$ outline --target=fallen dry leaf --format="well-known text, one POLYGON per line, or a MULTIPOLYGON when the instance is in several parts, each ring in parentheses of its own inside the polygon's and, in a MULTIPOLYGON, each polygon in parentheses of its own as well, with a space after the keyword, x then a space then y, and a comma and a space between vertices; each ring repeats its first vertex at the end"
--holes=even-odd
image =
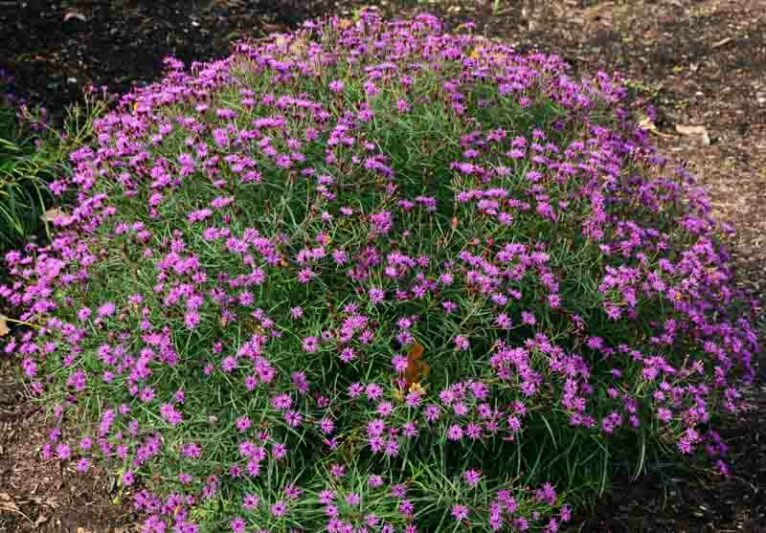
POLYGON ((19 510, 13 499, 8 493, 4 492, 0 492, 0 505, 4 508, 11 510, 19 510))
POLYGON ((67 213, 59 208, 52 208, 45 211, 40 217, 43 222, 53 222, 60 217, 64 218, 68 217, 67 213))
MULTIPOLYGON (((0 337, 7 335, 10 331, 10 330, 7 324, 7 317, 1 314, 0 315, 0 337)), ((4 494, 5 493, 0 493, 0 499, 2 498, 2 494, 4 494)))
POLYGON ((678 125, 678 123, 675 127, 676 132, 682 135, 691 136, 696 136, 700 138, 705 145, 710 145, 711 141, 705 126, 683 125, 678 125))
POLYGON ((667 137, 671 136, 665 133, 664 133, 659 130, 651 119, 647 116, 643 116, 639 121, 638 125, 643 129, 647 130, 652 133, 659 136, 663 137, 667 137))
POLYGON ((289 31, 289 28, 286 26, 281 24, 263 23, 260 28, 266 33, 285 33, 289 31))
POLYGON ((34 523, 27 515, 22 512, 16 503, 13 499, 9 494, 4 492, 0 492, 0 516, 5 512, 13 513, 24 517, 29 523, 34 523))

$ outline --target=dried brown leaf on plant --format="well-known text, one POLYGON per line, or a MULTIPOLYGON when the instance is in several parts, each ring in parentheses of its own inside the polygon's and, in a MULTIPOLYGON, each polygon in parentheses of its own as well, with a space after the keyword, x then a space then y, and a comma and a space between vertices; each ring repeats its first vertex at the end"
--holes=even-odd
POLYGON ((69 216, 66 212, 59 208, 52 208, 45 211, 40 217, 41 221, 46 222, 53 222, 60 218, 65 219, 69 216))
MULTIPOLYGON (((2 337, 10 333, 10 329, 7 324, 8 320, 8 318, 0 313, 0 337, 2 337)), ((0 501, 2 501, 2 494, 6 494, 4 493, 0 493, 0 501)))
POLYGON ((345 30, 349 28, 354 25, 354 21, 350 19, 347 19, 343 18, 338 21, 337 26, 340 30, 345 30))

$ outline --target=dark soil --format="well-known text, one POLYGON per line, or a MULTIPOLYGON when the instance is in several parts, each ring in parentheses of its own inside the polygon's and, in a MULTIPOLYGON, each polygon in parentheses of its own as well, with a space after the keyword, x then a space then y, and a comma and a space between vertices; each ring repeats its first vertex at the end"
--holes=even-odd
POLYGON ((43 102, 52 110, 59 110, 69 103, 80 98, 83 87, 90 84, 97 87, 108 86, 111 91, 123 92, 135 84, 143 84, 157 77, 162 68, 162 59, 171 54, 188 63, 224 55, 232 42, 244 37, 261 36, 278 28, 286 29, 317 11, 311 8, 311 2, 299 0, 264 0, 222 2, 215 0, 150 1, 142 0, 108 0, 57 1, 31 0, 26 2, 0 1, 0 64, 14 74, 18 88, 32 101, 43 102))
MULTIPOLYGON (((421 9, 439 14, 455 25, 473 19, 482 33, 504 39, 520 47, 560 52, 580 73, 619 70, 627 75, 636 91, 659 106, 656 142, 665 153, 687 162, 709 191, 718 217, 734 224, 739 233, 729 239, 742 285, 762 297, 766 288, 766 6, 762 0, 501 0, 493 13, 494 0, 382 0, 373 3, 356 0, 131 0, 0 1, 0 66, 16 75, 16 89, 32 102, 42 103, 55 112, 81 98, 82 88, 90 84, 120 91, 157 79, 163 57, 171 53, 187 62, 224 56, 234 40, 288 29, 306 17, 349 13, 362 4, 375 4, 392 14, 401 15, 421 9), (704 126, 707 135, 678 133, 677 126, 704 126)), ((766 532, 766 375, 748 394, 753 410, 725 423, 725 435, 732 447, 733 476, 725 480, 702 472, 659 469, 635 481, 620 480, 594 510, 579 517, 582 531, 766 532)), ((28 399, 10 361, 0 361, 0 532, 25 531, 77 532, 128 531, 135 520, 124 505, 113 505, 108 476, 83 477, 37 460, 36 444, 44 440, 45 422, 42 410, 28 399)))

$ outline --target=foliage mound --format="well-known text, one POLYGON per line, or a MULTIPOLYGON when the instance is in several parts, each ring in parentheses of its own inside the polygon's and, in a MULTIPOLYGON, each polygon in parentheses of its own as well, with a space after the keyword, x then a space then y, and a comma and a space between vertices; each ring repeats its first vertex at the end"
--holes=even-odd
POLYGON ((683 170, 673 168, 657 154, 620 77, 603 74, 578 82, 558 56, 518 51, 472 34, 446 35, 437 19, 424 15, 409 21, 384 22, 371 10, 356 19, 306 23, 298 32, 240 46, 230 58, 185 69, 172 59, 162 82, 124 97, 118 109, 95 123, 97 142, 71 153, 74 176, 52 183, 53 194, 77 196, 74 206, 56 217, 57 230, 49 245, 6 254, 14 281, 1 290, 30 328, 6 348, 19 353, 32 389, 52 405, 55 427, 41 453, 82 472, 102 463, 118 474, 118 486, 146 518, 146 531, 345 531, 556 530, 570 518, 570 506, 598 494, 618 470, 639 474, 650 460, 670 454, 707 455, 723 471, 725 447, 714 428, 719 414, 741 409, 740 388, 752 378, 757 338, 748 319, 751 303, 738 293, 705 196, 683 170))

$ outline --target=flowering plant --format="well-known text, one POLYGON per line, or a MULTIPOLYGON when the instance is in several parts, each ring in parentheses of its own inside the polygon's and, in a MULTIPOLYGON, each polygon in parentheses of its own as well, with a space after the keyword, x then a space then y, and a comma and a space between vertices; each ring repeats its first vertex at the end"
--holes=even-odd
POLYGON ((96 123, 97 143, 72 153, 73 176, 53 182, 54 193, 76 195, 74 209, 58 214, 53 242, 6 255, 13 281, 0 294, 22 310, 20 320, 37 325, 5 348, 18 353, 33 390, 52 403, 57 423, 42 454, 87 472, 94 460, 112 465, 149 531, 343 531, 556 530, 570 518, 570 505, 597 492, 626 460, 639 472, 650 450, 708 454, 721 470, 725 447, 712 425, 718 413, 740 409, 740 386, 752 379, 757 337, 747 315, 752 304, 737 290, 704 195, 682 169, 674 170, 652 147, 620 78, 600 73, 591 80, 575 81, 561 58, 540 53, 520 54, 511 47, 469 34, 448 35, 431 15, 391 23, 366 10, 356 20, 328 19, 261 43, 241 43, 230 58, 185 70, 171 59, 163 81, 124 97, 119 108, 96 123))

